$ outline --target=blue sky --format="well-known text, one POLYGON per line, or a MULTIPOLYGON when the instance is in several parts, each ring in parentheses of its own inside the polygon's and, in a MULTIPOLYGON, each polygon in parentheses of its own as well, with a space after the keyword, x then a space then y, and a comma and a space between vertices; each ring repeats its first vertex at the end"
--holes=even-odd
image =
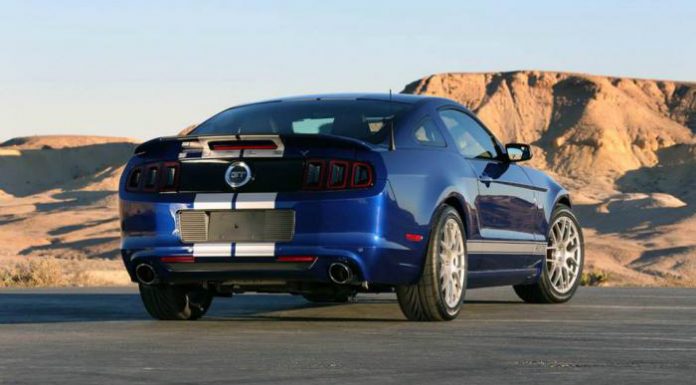
POLYGON ((624 76, 696 81, 696 44, 694 40, 695 1, 291 1, 0 1, 0 139, 34 134, 78 134, 128 136, 142 139, 171 134, 222 109, 235 104, 286 95, 323 92, 400 90, 409 82, 432 73, 496 71, 522 69, 560 70, 624 76))

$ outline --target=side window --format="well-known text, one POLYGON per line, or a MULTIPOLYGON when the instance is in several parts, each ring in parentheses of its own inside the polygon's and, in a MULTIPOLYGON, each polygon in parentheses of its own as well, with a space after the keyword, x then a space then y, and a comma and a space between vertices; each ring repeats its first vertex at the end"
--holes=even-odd
POLYGON ((425 117, 427 118, 423 119, 413 133, 415 140, 421 144, 427 146, 445 147, 446 145, 445 141, 438 129, 434 121, 429 117, 425 117))
POLYGON ((469 158, 495 159, 499 156, 494 140, 488 132, 475 120, 465 113, 454 109, 447 109, 439 111, 440 116, 453 138, 460 153, 469 158))

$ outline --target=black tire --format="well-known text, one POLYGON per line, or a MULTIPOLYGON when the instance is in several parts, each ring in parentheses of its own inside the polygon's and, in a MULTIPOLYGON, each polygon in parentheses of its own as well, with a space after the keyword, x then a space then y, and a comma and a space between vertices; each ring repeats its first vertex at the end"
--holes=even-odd
POLYGON ((396 288, 397 297, 401 310, 408 320, 415 321, 448 321, 456 318, 460 312, 464 298, 467 280, 466 276, 467 266, 466 239, 464 226, 458 212, 450 206, 444 204, 438 208, 430 235, 422 273, 418 282, 412 285, 400 286, 396 288), (461 232, 464 270, 460 297, 458 303, 454 306, 448 305, 441 289, 442 284, 439 278, 442 266, 439 255, 441 247, 440 240, 441 231, 449 219, 453 219, 461 232))
POLYGON ((140 284, 139 287, 142 301, 146 310, 153 318, 161 320, 195 320, 201 318, 208 310, 212 301, 212 294, 204 289, 178 286, 164 285, 153 286, 140 284))
MULTIPOLYGON (((528 285, 519 285, 513 286, 515 293, 524 301, 528 303, 540 303, 544 304, 553 303, 561 303, 566 302, 572 298, 580 283, 584 264, 585 256, 584 241, 582 229, 577 219, 569 207, 564 205, 558 205, 553 211, 550 224, 553 225, 559 218, 564 217, 568 218, 574 223, 580 242, 580 261, 574 283, 568 291, 563 293, 554 288, 549 276, 548 265, 546 261, 546 256, 544 259, 542 272, 538 282, 528 285)), ((549 234, 546 238, 550 239, 551 226, 549 226, 549 234)))
POLYGON ((308 301, 314 303, 345 303, 349 302, 354 295, 350 293, 346 292, 340 292, 328 293, 319 292, 315 293, 308 293, 301 295, 308 301))

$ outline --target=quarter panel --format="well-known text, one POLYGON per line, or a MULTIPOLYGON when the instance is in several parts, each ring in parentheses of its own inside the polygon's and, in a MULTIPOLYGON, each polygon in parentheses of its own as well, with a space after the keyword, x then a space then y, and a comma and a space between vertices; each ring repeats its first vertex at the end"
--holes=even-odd
MULTIPOLYGON (((427 232, 432 222, 434 213, 438 206, 449 196, 457 196, 465 202, 473 202, 476 198, 477 192, 475 176, 464 160, 452 152, 440 150, 405 149, 383 154, 384 162, 388 170, 388 177, 393 190, 398 208, 405 212, 400 216, 408 218, 409 225, 427 232)), ((468 236, 476 236, 477 230, 469 229, 473 214, 467 208, 463 219, 467 225, 468 236)))

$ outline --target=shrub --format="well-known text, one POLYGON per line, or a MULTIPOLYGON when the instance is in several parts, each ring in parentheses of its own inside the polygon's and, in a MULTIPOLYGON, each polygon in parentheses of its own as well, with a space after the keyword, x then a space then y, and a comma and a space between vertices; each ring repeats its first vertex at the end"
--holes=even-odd
POLYGON ((605 283, 609 280, 609 274, 603 271, 597 271, 583 272, 581 279, 581 285, 586 286, 598 286, 605 283))
POLYGON ((63 270, 59 262, 51 259, 33 259, 26 262, 17 263, 13 265, 0 268, 0 287, 31 287, 60 286, 66 283, 63 270))

